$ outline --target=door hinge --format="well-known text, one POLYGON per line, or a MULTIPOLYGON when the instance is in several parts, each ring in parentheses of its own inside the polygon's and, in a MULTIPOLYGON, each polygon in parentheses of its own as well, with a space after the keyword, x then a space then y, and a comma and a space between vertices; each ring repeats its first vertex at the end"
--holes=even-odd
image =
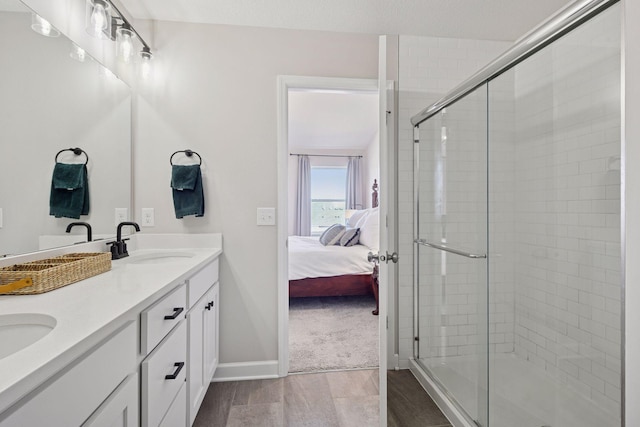
POLYGON ((389 319, 387 315, 386 320, 386 329, 389 329, 389 319))

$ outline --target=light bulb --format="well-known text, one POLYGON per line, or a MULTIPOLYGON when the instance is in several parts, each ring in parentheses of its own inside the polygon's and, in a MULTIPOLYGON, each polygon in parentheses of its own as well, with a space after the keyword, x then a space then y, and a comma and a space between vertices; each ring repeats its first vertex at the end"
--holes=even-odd
POLYGON ((133 39, 135 35, 131 29, 126 25, 122 27, 118 29, 116 33, 118 54, 121 60, 126 63, 129 63, 133 57, 134 53, 133 46, 133 39))
POLYGON ((91 24, 96 32, 100 32, 107 28, 107 19, 106 12, 103 5, 99 3, 95 3, 93 9, 91 16, 91 24))
POLYGON ((87 0, 86 30, 88 34, 96 38, 103 39, 110 38, 111 23, 110 10, 109 4, 104 0, 87 0))
POLYGON ((140 66, 140 74, 142 79, 145 80, 149 79, 151 72, 151 61, 153 56, 148 47, 144 47, 140 54, 141 59, 140 66))

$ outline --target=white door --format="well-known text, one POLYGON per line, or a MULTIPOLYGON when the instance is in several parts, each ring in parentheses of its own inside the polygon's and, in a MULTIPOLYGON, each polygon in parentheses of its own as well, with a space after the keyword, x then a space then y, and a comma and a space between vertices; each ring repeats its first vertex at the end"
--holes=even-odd
POLYGON ((380 173, 379 224, 380 230, 379 255, 379 355, 380 427, 387 427, 387 380, 388 358, 388 337, 390 288, 392 268, 396 260, 393 246, 392 230, 395 219, 392 208, 392 202, 395 196, 393 175, 395 171, 393 149, 393 133, 392 118, 393 86, 388 84, 387 75, 387 36, 379 36, 379 70, 378 74, 379 104, 379 147, 380 173))

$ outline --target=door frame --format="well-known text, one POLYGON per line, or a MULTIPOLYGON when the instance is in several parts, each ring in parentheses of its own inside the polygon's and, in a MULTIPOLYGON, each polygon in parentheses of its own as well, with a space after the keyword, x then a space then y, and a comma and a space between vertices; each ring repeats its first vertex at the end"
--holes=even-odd
MULTIPOLYGON (((289 219, 288 214, 288 204, 289 200, 288 187, 289 174, 288 169, 289 148, 288 139, 288 93, 290 89, 361 91, 378 92, 378 79, 365 79, 280 75, 277 80, 278 94, 277 132, 278 138, 277 161, 278 192, 277 213, 277 252, 278 266, 277 270, 278 280, 278 374, 282 378, 288 375, 289 361, 289 341, 288 337, 289 323, 288 249, 287 244, 289 219)), ((380 294, 380 299, 384 295, 380 294)))

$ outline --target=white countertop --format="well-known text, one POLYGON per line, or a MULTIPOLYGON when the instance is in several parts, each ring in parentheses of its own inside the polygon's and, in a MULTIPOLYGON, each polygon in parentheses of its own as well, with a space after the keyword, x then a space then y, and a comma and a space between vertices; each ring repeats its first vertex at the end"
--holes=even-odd
MULTIPOLYGON (((11 296, 0 296, 0 315, 19 313, 37 313, 52 316, 57 322, 53 330, 37 342, 0 360, 0 413, 106 337, 129 320, 136 318, 138 313, 199 269, 222 254, 221 236, 213 239, 217 246, 206 248, 201 234, 190 248, 188 235, 174 235, 180 247, 176 247, 164 236, 152 235, 136 240, 134 235, 129 250, 131 257, 112 261, 112 268, 109 272, 39 295, 11 296), (190 253, 191 257, 173 258, 169 261, 151 264, 135 263, 136 259, 154 254, 168 253, 190 253)), ((77 246, 72 248, 74 252, 89 251, 77 246)))

